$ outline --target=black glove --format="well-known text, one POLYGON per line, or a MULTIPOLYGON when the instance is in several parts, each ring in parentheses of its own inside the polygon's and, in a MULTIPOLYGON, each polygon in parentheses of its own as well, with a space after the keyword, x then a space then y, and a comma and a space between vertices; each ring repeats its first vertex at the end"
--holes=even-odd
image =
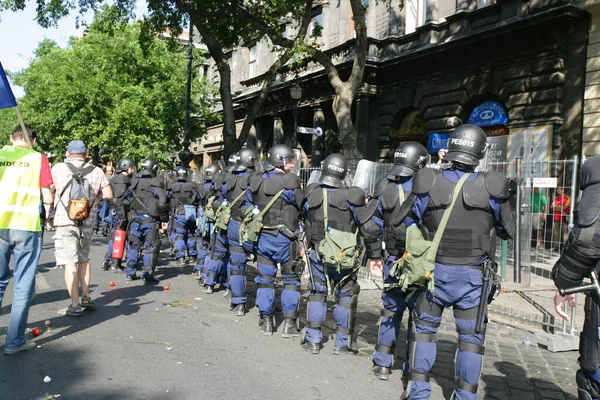
POLYGON ((119 228, 123 230, 127 230, 129 223, 130 222, 126 219, 121 219, 119 224, 119 228))

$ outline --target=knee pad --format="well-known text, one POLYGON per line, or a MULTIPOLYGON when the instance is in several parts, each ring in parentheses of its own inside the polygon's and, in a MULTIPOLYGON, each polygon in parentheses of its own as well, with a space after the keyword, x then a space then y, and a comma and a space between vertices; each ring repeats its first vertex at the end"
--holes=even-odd
POLYGON ((585 317, 583 329, 580 334, 579 361, 581 368, 585 374, 592 376, 600 369, 600 341, 599 337, 600 311, 598 301, 594 295, 587 295, 585 300, 584 309, 585 317))
MULTIPOLYGON (((307 311, 307 315, 309 312, 310 304, 314 302, 318 302, 327 303, 327 296, 325 293, 319 294, 321 293, 315 293, 317 294, 312 294, 308 296, 307 311)), ((321 330, 321 323, 316 321, 307 321, 306 324, 307 327, 312 329, 321 330)))
POLYGON ((383 319, 390 318, 394 320, 399 324, 400 321, 396 313, 391 311, 384 308, 385 309, 381 309, 380 316, 381 316, 378 323, 379 327, 378 337, 378 341, 375 347, 375 351, 391 355, 393 356, 396 342, 395 337, 390 346, 386 346, 378 342, 381 336, 381 326, 383 322, 383 319))
POLYGON ((348 309, 348 328, 342 328, 336 324, 335 330, 340 333, 345 334, 351 337, 355 336, 354 335, 354 327, 356 318, 358 301, 358 296, 360 292, 360 287, 357 283, 352 281, 352 285, 349 290, 345 293, 336 295, 336 304, 341 307, 348 309), (350 301, 343 301, 340 299, 350 296, 350 301))

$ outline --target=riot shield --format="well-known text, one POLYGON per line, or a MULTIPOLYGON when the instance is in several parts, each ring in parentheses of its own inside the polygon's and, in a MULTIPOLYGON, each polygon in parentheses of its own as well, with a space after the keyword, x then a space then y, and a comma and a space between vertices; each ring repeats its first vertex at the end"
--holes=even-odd
POLYGON ((352 183, 352 186, 356 186, 362 188, 367 196, 368 197, 372 196, 375 186, 377 182, 377 170, 378 166, 375 162, 367 160, 360 160, 357 166, 352 183))
POLYGON ((309 178, 306 184, 307 186, 314 183, 318 183, 321 175, 321 171, 319 170, 313 170, 311 173, 309 178))

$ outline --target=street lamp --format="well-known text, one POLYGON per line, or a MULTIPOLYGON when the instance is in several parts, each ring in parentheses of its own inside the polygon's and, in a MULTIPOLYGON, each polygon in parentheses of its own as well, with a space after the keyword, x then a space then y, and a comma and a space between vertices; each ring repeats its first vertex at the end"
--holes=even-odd
POLYGON ((290 95, 293 101, 293 114, 294 122, 293 133, 294 143, 296 146, 298 142, 297 137, 297 130, 298 108, 298 104, 301 99, 303 94, 303 90, 301 86, 296 82, 290 89, 290 95))
POLYGON ((190 163, 193 159, 194 155, 189 149, 191 143, 189 139, 190 121, 191 84, 192 80, 193 42, 193 22, 192 17, 190 14, 189 39, 188 51, 187 62, 188 60, 187 69, 186 96, 185 103, 185 117, 183 139, 183 150, 178 153, 179 158, 182 165, 188 168, 190 163))

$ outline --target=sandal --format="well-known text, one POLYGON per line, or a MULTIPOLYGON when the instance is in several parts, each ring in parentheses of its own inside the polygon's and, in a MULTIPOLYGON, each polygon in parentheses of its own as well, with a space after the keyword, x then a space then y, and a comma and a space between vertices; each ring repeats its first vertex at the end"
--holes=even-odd
POLYGON ((69 305, 68 309, 67 307, 66 315, 70 316, 77 317, 81 316, 83 314, 84 310, 81 306, 82 305, 78 305, 74 307, 71 305, 69 305))
POLYGON ((95 310, 96 308, 96 306, 89 296, 83 296, 82 299, 81 303, 81 307, 85 308, 86 309, 95 310))

